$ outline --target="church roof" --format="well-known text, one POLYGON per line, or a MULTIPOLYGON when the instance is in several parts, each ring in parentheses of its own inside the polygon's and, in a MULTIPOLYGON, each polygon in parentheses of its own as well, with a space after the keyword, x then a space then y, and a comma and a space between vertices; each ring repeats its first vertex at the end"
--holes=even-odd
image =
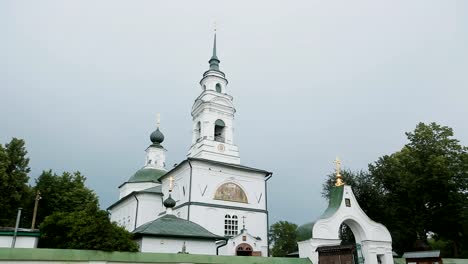
POLYGON ((145 194, 162 195, 162 186, 160 185, 157 186, 149 188, 139 191, 134 191, 130 193, 124 197, 120 199, 108 207, 107 210, 109 210, 116 206, 117 205, 133 196, 139 194, 145 194))
POLYGON ((160 177, 167 173, 167 171, 159 169, 148 167, 144 167, 136 172, 136 173, 127 181, 131 183, 138 182, 158 182, 160 177))
POLYGON ((307 240, 312 238, 312 230, 315 223, 316 222, 312 222, 301 225, 296 230, 297 241, 302 241, 307 240))
MULTIPOLYGON (((325 219, 331 217, 339 208, 341 204, 343 196, 344 186, 336 186, 330 189, 329 204, 327 208, 323 214, 318 219, 325 219)), ((310 239, 313 237, 312 232, 315 222, 311 222, 300 226, 296 230, 296 232, 298 241, 302 241, 310 239)))
POLYGON ((221 240, 225 240, 225 238, 221 236, 216 235, 210 232, 203 227, 193 222, 183 219, 177 217, 173 215, 167 214, 163 216, 152 221, 142 225, 132 232, 137 236, 146 236, 169 237, 194 238, 202 239, 221 240))

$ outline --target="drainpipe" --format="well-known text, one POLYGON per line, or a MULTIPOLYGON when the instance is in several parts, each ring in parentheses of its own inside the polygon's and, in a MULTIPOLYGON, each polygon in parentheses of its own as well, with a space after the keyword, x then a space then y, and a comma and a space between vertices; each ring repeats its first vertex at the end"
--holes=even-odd
POLYGON ((136 194, 134 192, 133 197, 135 198, 137 203, 136 206, 135 218, 134 229, 138 228, 137 227, 137 221, 139 205, 139 201, 136 194))
POLYGON ((22 208, 20 208, 22 207, 18 208, 17 218, 16 221, 13 237, 12 241, 11 248, 15 248, 15 246, 17 235, 18 230, 20 221, 22 208))
POLYGON ((269 231, 269 221, 268 204, 268 198, 267 193, 268 195, 267 186, 267 181, 271 178, 273 173, 271 172, 270 172, 266 175, 265 184, 265 203, 266 209, 265 207, 267 214, 267 257, 271 256, 270 255, 270 248, 269 231))
POLYGON ((188 163, 190 167, 190 177, 189 194, 188 209, 187 216, 187 220, 190 220, 190 211, 191 201, 192 185, 192 174, 193 168, 191 163, 189 159, 187 159, 188 163))
POLYGON ((217 245, 216 251, 216 255, 219 255, 219 248, 226 246, 228 244, 228 240, 224 240, 224 244, 222 244, 218 246, 217 245))

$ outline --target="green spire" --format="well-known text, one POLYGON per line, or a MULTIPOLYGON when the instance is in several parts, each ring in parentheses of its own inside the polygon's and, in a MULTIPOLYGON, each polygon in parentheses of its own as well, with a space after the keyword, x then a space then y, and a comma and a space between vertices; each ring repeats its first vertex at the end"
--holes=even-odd
POLYGON ((220 61, 217 56, 216 53, 216 31, 214 35, 214 40, 213 53, 211 59, 209 61, 210 66, 210 70, 214 70, 219 71, 219 65, 220 61))

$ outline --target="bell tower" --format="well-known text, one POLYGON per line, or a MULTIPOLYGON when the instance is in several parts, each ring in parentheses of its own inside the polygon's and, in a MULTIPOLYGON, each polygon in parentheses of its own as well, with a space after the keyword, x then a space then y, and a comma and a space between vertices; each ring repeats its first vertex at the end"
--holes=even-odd
POLYGON ((219 68, 220 61, 217 56, 216 43, 216 32, 215 30, 213 50, 212 56, 209 61, 209 69, 204 73, 200 82, 200 86, 202 90, 201 94, 197 97, 192 108, 193 128, 192 144, 187 156, 190 157, 208 159, 227 163, 240 164, 240 160, 238 147, 234 144, 233 137, 234 132, 233 125, 235 110, 233 103, 233 97, 227 93, 227 88, 228 82, 224 74, 219 68))

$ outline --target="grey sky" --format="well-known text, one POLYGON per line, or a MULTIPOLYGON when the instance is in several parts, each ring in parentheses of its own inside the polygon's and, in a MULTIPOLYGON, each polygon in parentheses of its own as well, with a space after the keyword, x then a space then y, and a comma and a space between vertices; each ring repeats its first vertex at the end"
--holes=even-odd
POLYGON ((156 113, 160 111, 169 166, 184 159, 191 142, 191 105, 200 91, 198 83, 207 67, 212 45, 213 20, 218 22, 218 55, 229 82, 228 91, 234 98, 237 110, 235 140, 240 148, 241 164, 274 171, 274 175, 269 184, 269 205, 271 221, 289 220, 299 224, 313 220, 324 210, 326 202, 320 194, 325 175, 333 170, 335 156, 340 156, 346 169, 365 169, 380 156, 396 151, 406 142, 404 132, 413 130, 417 123, 434 121, 454 128, 456 137, 468 146, 468 1, 282 1, 18 1, 0 1, 0 142, 5 143, 15 136, 26 140, 33 177, 50 168, 57 172, 78 170, 88 177, 88 186, 96 191, 104 209, 118 198, 118 186, 143 165, 145 148, 149 145, 149 134, 154 130, 156 113))

